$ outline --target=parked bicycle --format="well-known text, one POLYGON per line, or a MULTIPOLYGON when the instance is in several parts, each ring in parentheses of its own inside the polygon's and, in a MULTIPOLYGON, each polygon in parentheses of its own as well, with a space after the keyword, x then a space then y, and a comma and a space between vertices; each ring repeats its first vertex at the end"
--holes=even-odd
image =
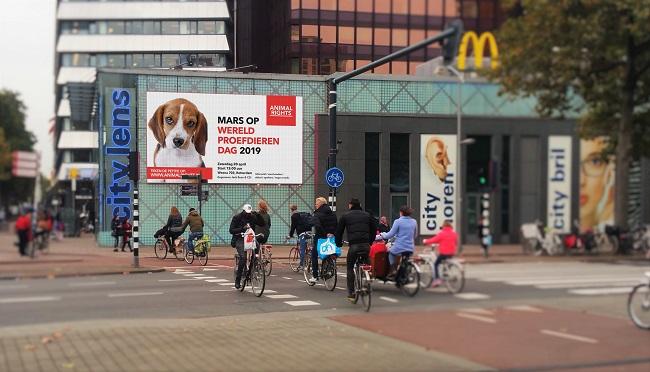
MULTIPOLYGON (((320 262, 318 270, 318 277, 324 282, 325 286, 329 291, 333 291, 337 282, 337 276, 336 255, 329 255, 320 262)), ((303 271, 304 279, 309 286, 314 286, 316 282, 313 277, 311 250, 316 249, 312 246, 308 246, 305 255, 303 271)))
MULTIPOLYGON (((240 292, 243 292, 247 284, 250 283, 253 293, 256 297, 259 297, 264 293, 266 277, 265 271, 261 257, 259 246, 255 238, 255 249, 251 249, 245 250, 246 258, 248 265, 247 267, 245 264, 241 280, 240 292)), ((239 265, 239 255, 235 254, 234 277, 235 280, 237 276, 237 269, 239 265)), ((244 237, 246 233, 241 233, 242 237, 244 237)), ((257 233, 256 238, 262 235, 257 233)))
POLYGON ((204 234, 201 238, 194 241, 194 250, 185 249, 185 259, 186 263, 191 264, 193 263, 195 257, 198 257, 199 262, 202 266, 206 266, 208 261, 208 255, 211 248, 211 243, 209 235, 204 234))
POLYGON ((270 276, 272 271, 272 245, 266 244, 260 246, 262 264, 264 268, 265 274, 266 276, 270 276))
MULTIPOLYGON (((459 293, 463 290, 465 282, 464 268, 461 260, 455 258, 443 259, 439 266, 439 272, 440 278, 449 292, 454 294, 459 293)), ((435 270, 434 266, 437 256, 435 245, 430 249, 417 255, 414 261, 418 266, 420 277, 420 287, 427 288, 432 285, 435 270)))
POLYGON ((371 284, 372 280, 371 274, 372 270, 372 266, 364 262, 362 258, 358 257, 354 264, 355 279, 354 282, 354 300, 352 301, 355 305, 361 298, 361 302, 366 312, 370 311, 372 295, 372 288, 371 284))
POLYGON ((289 265, 292 271, 296 272, 300 272, 300 248, 299 243, 300 239, 306 239, 306 243, 305 256, 307 255, 307 252, 311 253, 312 246, 313 232, 304 232, 299 234, 296 240, 295 246, 291 248, 289 255, 289 265))
POLYGON ((523 254, 530 254, 540 255, 544 254, 551 255, 556 255, 564 252, 561 236, 551 229, 547 229, 541 221, 537 221, 533 223, 526 223, 521 225, 522 244, 523 254))
POLYGON ((645 273, 645 276, 640 284, 636 285, 632 290, 628 297, 628 301, 627 305, 628 309, 628 313, 631 319, 636 326, 642 329, 650 330, 650 271, 645 273))
MULTIPOLYGON (((166 259, 167 255, 170 250, 170 248, 166 238, 162 235, 157 237, 157 239, 154 245, 154 253, 157 258, 162 260, 166 259)), ((176 259, 180 261, 184 260, 186 248, 186 243, 184 237, 180 237, 175 240, 174 244, 174 248, 171 253, 175 256, 176 259)))
POLYGON ((30 254, 31 258, 34 258, 37 250, 41 254, 49 254, 49 243, 50 237, 48 232, 36 232, 35 236, 31 245, 30 254))

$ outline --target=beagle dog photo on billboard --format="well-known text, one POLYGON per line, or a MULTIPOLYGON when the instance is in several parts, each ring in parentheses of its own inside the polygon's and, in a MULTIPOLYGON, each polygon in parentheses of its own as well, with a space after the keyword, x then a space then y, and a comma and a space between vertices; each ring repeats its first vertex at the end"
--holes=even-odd
POLYGON ((146 92, 147 160, 147 183, 179 183, 196 182, 197 176, 209 183, 238 184, 302 184, 303 164, 303 132, 302 97, 288 96, 243 95, 164 92, 146 92))

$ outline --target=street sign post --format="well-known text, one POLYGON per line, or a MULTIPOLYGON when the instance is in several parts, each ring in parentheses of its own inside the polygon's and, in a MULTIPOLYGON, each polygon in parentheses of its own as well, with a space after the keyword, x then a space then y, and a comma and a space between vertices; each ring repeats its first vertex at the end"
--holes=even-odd
POLYGON ((40 158, 39 154, 34 152, 18 151, 14 151, 12 154, 12 174, 14 177, 37 178, 39 172, 40 162, 40 158))

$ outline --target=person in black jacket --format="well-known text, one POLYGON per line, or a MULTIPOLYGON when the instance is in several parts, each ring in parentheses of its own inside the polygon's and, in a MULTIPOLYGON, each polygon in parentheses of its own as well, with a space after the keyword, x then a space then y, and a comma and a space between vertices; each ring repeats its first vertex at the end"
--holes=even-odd
POLYGON ((254 230, 256 226, 264 226, 264 221, 258 213, 253 211, 251 204, 245 204, 241 212, 233 217, 231 221, 229 231, 233 236, 234 248, 236 248, 239 258, 239 262, 235 282, 235 286, 238 290, 241 285, 241 278, 243 270, 246 264, 246 255, 244 249, 244 239, 241 234, 247 231, 248 228, 253 228, 254 230))
POLYGON ((291 221, 290 230, 287 240, 294 237, 294 231, 298 241, 300 259, 298 269, 299 272, 303 269, 305 253, 307 244, 307 239, 300 235, 311 230, 312 226, 312 217, 310 213, 306 212, 298 212, 298 207, 294 204, 290 205, 291 221))
POLYGON ((342 216, 339 221, 335 236, 336 246, 342 246, 343 240, 343 233, 347 228, 347 237, 349 244, 349 248, 346 261, 347 267, 347 279, 348 299, 354 300, 354 282, 355 278, 354 265, 358 257, 367 263, 370 249, 370 244, 374 241, 377 230, 377 222, 369 213, 362 210, 360 203, 358 199, 352 198, 349 203, 349 211, 342 216))
MULTIPOLYGON (((323 197, 318 197, 315 202, 315 209, 312 220, 315 231, 314 243, 315 241, 316 245, 319 239, 325 239, 329 236, 333 236, 336 232, 337 228, 337 218, 336 216, 328 205, 326 199, 323 197)), ((318 256, 317 247, 315 246, 311 253, 313 276, 310 281, 314 282, 318 280, 318 256)))

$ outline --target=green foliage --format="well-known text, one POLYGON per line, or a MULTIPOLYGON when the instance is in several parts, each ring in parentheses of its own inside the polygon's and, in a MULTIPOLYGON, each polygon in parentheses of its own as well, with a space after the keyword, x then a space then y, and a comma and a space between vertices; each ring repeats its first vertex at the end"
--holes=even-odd
POLYGON ((12 164, 11 151, 5 135, 4 129, 0 127, 0 181, 4 181, 8 180, 11 176, 11 170, 12 164))
POLYGON ((589 138, 606 135, 612 139, 610 150, 615 149, 621 129, 619 123, 628 103, 624 92, 632 92, 634 113, 631 125, 633 155, 637 157, 643 154, 650 155, 650 55, 650 0, 528 0, 516 1, 510 0, 505 3, 514 8, 519 15, 508 19, 496 34, 501 54, 501 67, 489 74, 502 84, 504 92, 517 95, 534 96, 538 99, 538 111, 545 116, 561 116, 571 112, 582 113, 579 125, 581 137, 589 138))

